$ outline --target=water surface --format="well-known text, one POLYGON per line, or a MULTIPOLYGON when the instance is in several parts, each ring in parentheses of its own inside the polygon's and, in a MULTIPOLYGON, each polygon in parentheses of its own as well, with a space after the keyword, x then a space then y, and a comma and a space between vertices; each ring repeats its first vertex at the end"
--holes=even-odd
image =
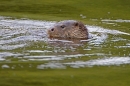
MULTIPOLYGON (((14 63, 18 62, 19 63, 26 62, 30 63, 31 62, 35 62, 40 63, 34 67, 38 69, 55 68, 62 68, 64 69, 68 67, 68 66, 74 68, 86 67, 101 66, 107 66, 114 65, 118 66, 122 64, 130 64, 130 31, 128 23, 130 23, 130 20, 124 20, 120 19, 116 20, 104 19, 106 20, 101 20, 102 23, 107 25, 109 28, 109 24, 112 28, 116 28, 115 29, 107 28, 105 28, 97 26, 86 25, 90 33, 90 34, 93 38, 86 40, 82 40, 74 39, 70 40, 64 39, 49 39, 46 32, 49 27, 53 26, 56 22, 57 21, 47 21, 33 20, 22 18, 24 19, 17 19, 9 17, 6 17, 0 16, 0 58, 1 68, 15 68, 16 66, 20 67, 24 66, 19 64, 14 66, 8 65, 6 64, 9 63, 14 63), (120 28, 124 28, 121 31, 120 28)), ((28 64, 28 67, 32 67, 34 65, 32 64, 28 64)))

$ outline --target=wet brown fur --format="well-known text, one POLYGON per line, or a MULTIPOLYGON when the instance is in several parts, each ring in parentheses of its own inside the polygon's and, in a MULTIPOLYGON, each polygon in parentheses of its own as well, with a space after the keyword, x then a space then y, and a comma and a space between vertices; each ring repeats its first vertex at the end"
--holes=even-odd
POLYGON ((52 27, 48 30, 48 36, 52 38, 52 37, 57 38, 86 38, 87 40, 88 36, 88 30, 83 23, 78 21, 72 20, 64 20, 66 21, 62 21, 57 23, 52 27))

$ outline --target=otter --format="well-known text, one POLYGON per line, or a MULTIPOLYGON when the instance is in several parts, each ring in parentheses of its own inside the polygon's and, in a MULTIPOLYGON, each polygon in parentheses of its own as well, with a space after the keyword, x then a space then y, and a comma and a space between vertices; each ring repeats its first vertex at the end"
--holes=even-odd
POLYGON ((88 30, 82 22, 74 20, 63 20, 65 21, 61 21, 57 23, 52 27, 48 30, 48 36, 51 38, 72 38, 70 39, 77 38, 84 39, 88 39, 88 30))

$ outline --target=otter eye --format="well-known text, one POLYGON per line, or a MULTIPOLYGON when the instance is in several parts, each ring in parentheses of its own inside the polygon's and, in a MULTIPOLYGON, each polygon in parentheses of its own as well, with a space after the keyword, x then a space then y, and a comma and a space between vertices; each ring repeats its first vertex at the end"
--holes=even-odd
POLYGON ((63 25, 59 27, 63 28, 66 26, 63 25))
POLYGON ((54 28, 52 28, 51 31, 54 31, 54 28))

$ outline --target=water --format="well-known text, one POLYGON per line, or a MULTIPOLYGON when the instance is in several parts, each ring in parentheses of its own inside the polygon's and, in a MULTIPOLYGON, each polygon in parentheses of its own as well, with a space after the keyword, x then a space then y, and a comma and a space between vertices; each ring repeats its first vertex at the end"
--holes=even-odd
POLYGON ((29 63, 34 62, 39 63, 34 67, 37 69, 44 69, 49 68, 56 69, 54 68, 66 69, 68 66, 74 68, 88 67, 99 66, 109 66, 114 65, 118 66, 124 64, 130 64, 130 32, 128 28, 129 27, 120 26, 120 25, 129 23, 130 21, 130 20, 120 20, 122 19, 114 20, 108 20, 110 19, 101 20, 101 22, 107 25, 112 25, 115 29, 99 27, 100 26, 94 26, 86 25, 90 33, 90 36, 94 38, 92 38, 87 40, 80 40, 72 39, 74 40, 58 39, 49 39, 46 32, 49 27, 53 26, 56 22, 57 21, 44 21, 25 19, 26 18, 20 19, 15 19, 10 17, 6 17, 0 16, 0 59, 1 67, 2 69, 6 68, 10 68, 14 69, 17 66, 22 68, 25 65, 18 64, 14 66, 7 64, 10 63, 16 63, 14 62, 21 63, 28 62, 28 67, 32 67, 34 65, 29 63), (124 31, 115 28, 119 28, 124 27, 124 31))

